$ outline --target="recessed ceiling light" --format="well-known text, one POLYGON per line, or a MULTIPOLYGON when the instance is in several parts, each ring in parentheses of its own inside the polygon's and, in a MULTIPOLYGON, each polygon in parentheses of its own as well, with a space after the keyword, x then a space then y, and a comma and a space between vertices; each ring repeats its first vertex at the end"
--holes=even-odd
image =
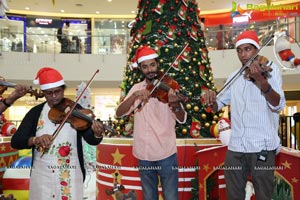
POLYGON ((30 10, 30 8, 29 7, 25 7, 26 10, 30 10))
POLYGON ((96 11, 96 14, 100 14, 100 11, 96 11))
POLYGON ((64 13, 66 11, 62 10, 60 12, 64 13))
POLYGON ((107 0, 108 2, 112 2, 112 0, 107 0))
POLYGON ((134 12, 136 11, 131 11, 132 14, 136 13, 134 12))

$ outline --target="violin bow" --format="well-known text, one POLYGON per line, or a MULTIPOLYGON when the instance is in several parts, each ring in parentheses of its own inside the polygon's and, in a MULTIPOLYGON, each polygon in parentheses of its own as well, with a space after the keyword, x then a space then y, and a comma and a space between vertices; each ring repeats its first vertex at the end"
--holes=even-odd
POLYGON ((254 60, 258 55, 262 49, 266 46, 273 40, 274 36, 275 35, 271 35, 267 41, 262 45, 260 49, 258 49, 258 52, 247 61, 233 77, 222 87, 224 88, 221 88, 217 94, 216 98, 217 97, 218 97, 233 83, 246 69, 254 60))
MULTIPOLYGON (((99 69, 97 70, 96 71, 92 77, 86 85, 85 87, 79 95, 72 106, 63 119, 52 135, 52 141, 56 138, 59 133, 67 120, 70 116, 72 112, 75 108, 78 102, 87 88, 88 88, 98 72, 99 72, 99 69)), ((42 158, 45 152, 46 151, 43 151, 41 157, 42 158)))

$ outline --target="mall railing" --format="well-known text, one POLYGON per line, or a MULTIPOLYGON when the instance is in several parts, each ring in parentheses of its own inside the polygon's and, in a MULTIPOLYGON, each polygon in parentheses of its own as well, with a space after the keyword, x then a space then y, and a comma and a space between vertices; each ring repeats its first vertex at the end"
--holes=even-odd
MULTIPOLYGON (((56 30, 51 29, 46 33, 41 34, 31 33, 23 33, 9 32, 9 38, 1 36, 5 34, 0 34, 0 50, 1 52, 5 51, 43 53, 62 53, 62 49, 68 49, 63 53, 94 54, 127 54, 130 47, 131 39, 128 31, 124 34, 104 34, 92 35, 88 37, 88 35, 73 35, 69 37, 69 42, 67 43, 67 47, 58 41, 56 30)), ((254 24, 247 24, 236 26, 224 26, 224 30, 219 30, 219 26, 210 27, 206 28, 204 33, 205 37, 206 46, 209 50, 226 49, 233 49, 235 39, 240 32, 247 29, 252 29, 256 31, 262 44, 270 36, 283 31, 288 33, 291 31, 298 42, 300 38, 299 27, 299 22, 298 18, 293 18, 292 22, 285 22, 283 23, 277 20, 262 22, 254 24), (219 43, 217 38, 222 41, 219 43), (217 36, 221 34, 221 38, 217 36)), ((269 45, 273 45, 272 41, 269 45)))

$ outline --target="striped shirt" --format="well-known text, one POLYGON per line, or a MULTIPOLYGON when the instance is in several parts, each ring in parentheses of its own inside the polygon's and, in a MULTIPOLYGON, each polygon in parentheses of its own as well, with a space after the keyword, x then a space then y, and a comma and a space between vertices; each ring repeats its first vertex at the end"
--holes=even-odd
MULTIPOLYGON (((219 110, 226 105, 230 105, 231 121, 231 138, 228 147, 231 151, 248 153, 259 152, 262 150, 275 150, 280 148, 280 139, 278 135, 279 121, 279 113, 285 106, 285 97, 282 88, 282 80, 280 71, 276 65, 272 64, 273 71, 269 73, 272 75, 268 80, 268 82, 272 87, 280 96, 280 101, 278 105, 274 107, 268 102, 258 87, 252 82, 245 79, 243 74, 238 77, 230 86, 219 95, 217 101, 219 110)), ((227 81, 236 74, 238 70, 230 75, 227 81)))

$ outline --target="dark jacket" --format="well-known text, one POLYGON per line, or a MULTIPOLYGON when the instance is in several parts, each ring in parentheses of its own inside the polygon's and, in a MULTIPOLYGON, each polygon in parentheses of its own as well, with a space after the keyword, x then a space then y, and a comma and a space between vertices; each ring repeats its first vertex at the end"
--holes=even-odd
MULTIPOLYGON (((11 142, 11 147, 17 149, 28 149, 32 148, 32 156, 34 156, 34 147, 32 146, 28 146, 28 141, 30 137, 32 137, 36 136, 36 134, 37 124, 42 110, 44 105, 46 102, 43 103, 38 105, 32 108, 25 116, 17 130, 12 137, 11 142)), ((85 178, 85 174, 86 174, 84 166, 84 161, 82 145, 82 136, 88 144, 93 145, 97 145, 101 142, 102 138, 99 139, 94 137, 94 134, 90 126, 87 130, 83 131, 77 131, 77 147, 78 157, 83 175, 84 180, 85 178)), ((33 165, 33 158, 31 164, 33 165)))

